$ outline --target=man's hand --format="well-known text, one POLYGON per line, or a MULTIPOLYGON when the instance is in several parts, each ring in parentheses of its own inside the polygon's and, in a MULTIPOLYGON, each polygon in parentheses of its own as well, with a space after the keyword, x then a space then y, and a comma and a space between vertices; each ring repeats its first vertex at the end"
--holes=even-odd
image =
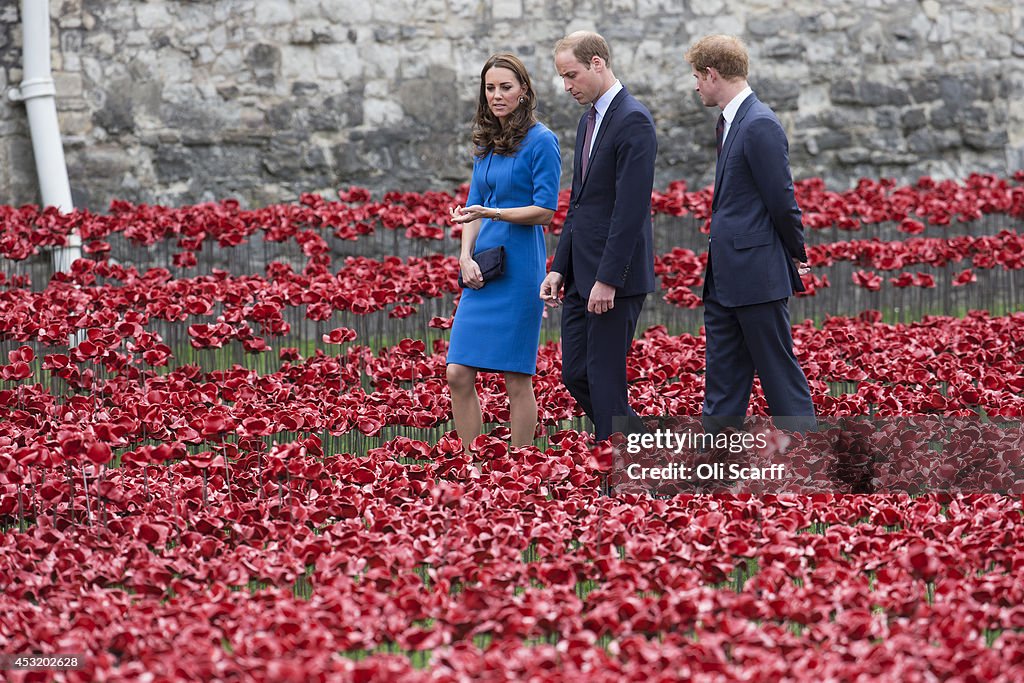
POLYGON ((589 297, 587 311, 598 315, 603 314, 614 307, 614 301, 616 289, 612 286, 596 280, 589 297))
POLYGON ((793 261, 797 268, 799 275, 804 275, 810 273, 810 266, 808 262, 804 262, 799 260, 800 259, 792 258, 793 261))
POLYGON ((541 284, 539 296, 548 306, 557 307, 560 303, 559 293, 562 285, 563 279, 562 274, 555 272, 550 272, 541 284))

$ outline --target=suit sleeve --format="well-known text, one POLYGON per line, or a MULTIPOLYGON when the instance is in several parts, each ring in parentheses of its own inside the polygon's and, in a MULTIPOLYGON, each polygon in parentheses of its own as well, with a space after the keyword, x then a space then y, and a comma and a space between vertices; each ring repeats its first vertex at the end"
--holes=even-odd
POLYGON ((745 155, 752 170, 755 184, 771 218, 774 227, 790 256, 803 261, 807 260, 802 223, 802 213, 796 202, 788 155, 788 143, 782 125, 773 117, 759 117, 750 121, 745 139, 745 155))
POLYGON ((557 137, 553 132, 545 131, 534 146, 532 161, 533 196, 532 201, 534 206, 555 210, 558 208, 558 199, 561 170, 561 157, 557 137))
MULTIPOLYGON (((568 271, 572 237, 571 228, 573 217, 573 207, 578 189, 580 170, 578 166, 578 158, 574 157, 572 183, 572 192, 569 202, 569 207, 562 232, 559 236, 550 270, 565 276, 568 271)), ((577 148, 579 148, 585 128, 584 123, 586 117, 581 117, 577 129, 577 148)))
POLYGON ((616 161, 615 202, 610 222, 608 236, 597 272, 597 281, 617 286, 622 283, 646 222, 650 220, 651 198, 653 188, 657 143, 653 120, 643 111, 631 111, 624 120, 615 143, 616 161))
POLYGON ((555 272, 565 277, 568 270, 570 252, 571 232, 563 230, 559 237, 550 269, 550 272, 555 272))

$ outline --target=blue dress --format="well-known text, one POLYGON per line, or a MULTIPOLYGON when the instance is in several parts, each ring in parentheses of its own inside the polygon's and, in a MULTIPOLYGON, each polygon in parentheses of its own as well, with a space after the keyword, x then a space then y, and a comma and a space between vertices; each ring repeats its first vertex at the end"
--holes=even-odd
MULTIPOLYGON (((488 282, 480 289, 464 288, 453 320, 447 362, 489 371, 535 374, 543 304, 539 297, 540 286, 546 274, 546 253, 542 225, 529 226, 483 219, 473 252, 501 245, 506 248, 506 270, 504 275, 488 282)), ((557 209, 561 163, 558 141, 554 133, 537 122, 527 133, 516 152, 510 156, 491 153, 475 162, 466 206, 477 204, 492 208, 507 208, 533 205, 553 210, 557 209)))

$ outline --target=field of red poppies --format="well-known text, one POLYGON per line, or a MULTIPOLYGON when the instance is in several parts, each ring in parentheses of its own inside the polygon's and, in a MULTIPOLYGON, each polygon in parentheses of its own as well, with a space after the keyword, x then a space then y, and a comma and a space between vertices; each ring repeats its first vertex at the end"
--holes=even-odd
MULTIPOLYGON (((976 445, 994 437, 1012 457, 956 490, 913 490, 914 478, 937 474, 926 456, 904 472, 905 491, 865 494, 842 482, 815 493, 686 493, 668 497, 608 490, 615 448, 590 442, 574 402, 561 385, 556 311, 544 324, 535 384, 542 417, 535 447, 509 448, 506 399, 500 375, 480 378, 487 433, 466 457, 453 433, 444 369, 447 331, 457 300, 457 232, 444 217, 466 191, 372 195, 359 187, 249 211, 230 201, 175 208, 114 202, 106 213, 40 211, 33 205, 0 209, 0 654, 78 654, 84 666, 74 671, 4 671, 9 680, 397 680, 1018 681, 1024 679, 1024 472, 1019 454, 1024 451, 1024 307, 1019 290, 1024 258, 1024 176, 975 175, 959 181, 863 179, 850 191, 832 191, 816 178, 797 182, 812 263, 807 292, 792 301, 795 344, 822 418, 914 416, 969 420, 959 440, 976 445), (80 234, 84 253, 68 273, 52 274, 49 251, 80 234), (998 418, 1012 426, 993 437, 986 425, 998 418)), ((660 291, 650 297, 630 358, 631 400, 641 415, 695 416, 702 405, 704 344, 699 309, 711 191, 676 182, 653 196, 660 291)), ((751 412, 763 416, 767 407, 757 386, 751 412)), ((555 240, 565 213, 565 197, 548 236, 555 240)))

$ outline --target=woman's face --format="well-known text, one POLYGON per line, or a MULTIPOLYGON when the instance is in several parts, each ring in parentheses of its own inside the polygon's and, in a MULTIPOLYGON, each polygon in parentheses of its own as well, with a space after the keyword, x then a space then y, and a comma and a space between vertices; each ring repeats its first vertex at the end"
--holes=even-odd
POLYGON ((513 71, 507 68, 495 66, 489 69, 485 74, 485 93, 487 103, 492 113, 503 123, 508 115, 520 106, 520 98, 525 95, 526 89, 513 71))

